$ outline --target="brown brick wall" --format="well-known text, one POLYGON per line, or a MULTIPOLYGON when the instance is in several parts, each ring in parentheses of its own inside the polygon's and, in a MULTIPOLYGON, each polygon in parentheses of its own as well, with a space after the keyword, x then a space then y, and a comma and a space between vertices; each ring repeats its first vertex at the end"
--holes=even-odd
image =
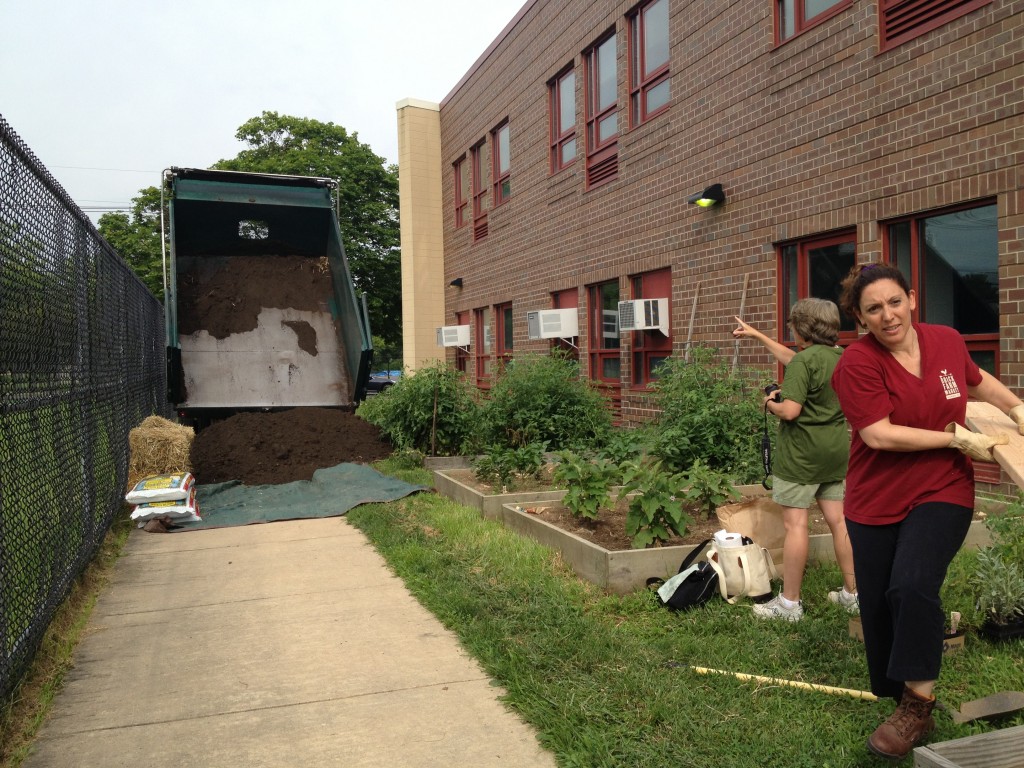
MULTIPOLYGON (((1018 391, 1024 390, 1024 169, 1024 0, 1000 0, 888 52, 878 54, 876 2, 863 0, 780 47, 773 47, 772 1, 670 2, 671 106, 664 114, 635 129, 629 128, 627 29, 625 15, 633 3, 608 0, 538 0, 523 10, 520 21, 441 104, 445 278, 464 277, 464 288, 447 292, 446 322, 453 322, 456 311, 513 301, 516 352, 547 350, 548 341, 527 341, 525 312, 550 307, 550 292, 620 278, 623 299, 628 297, 628 275, 671 266, 674 349, 684 349, 694 291, 700 285, 692 341, 715 345, 732 357, 732 316, 739 311, 744 275, 749 273, 745 318, 770 334, 777 328, 776 242, 848 228, 857 231, 858 260, 879 260, 882 250, 879 220, 988 197, 998 201, 1003 381, 1018 391), (586 191, 582 147, 584 130, 582 51, 613 26, 618 30, 619 170, 616 181, 586 191), (512 199, 489 214, 489 236, 474 245, 471 227, 454 230, 452 163, 505 118, 510 119, 512 199), (547 81, 572 61, 576 63, 578 160, 556 176, 549 173, 547 81), (715 181, 725 185, 727 204, 704 211, 686 203, 686 197, 715 181)), ((623 419, 628 422, 650 417, 649 398, 624 388, 623 419)), ((739 363, 776 370, 758 345, 742 344, 739 363)), ((623 336, 623 380, 629 374, 629 337, 623 336)), ((581 360, 586 360, 586 328, 581 324, 581 360)))

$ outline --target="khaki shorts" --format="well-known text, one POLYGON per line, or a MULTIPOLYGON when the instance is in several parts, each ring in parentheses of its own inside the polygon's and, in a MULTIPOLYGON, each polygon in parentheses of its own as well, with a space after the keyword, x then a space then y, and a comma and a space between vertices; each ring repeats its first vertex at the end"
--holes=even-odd
POLYGON ((818 499, 843 501, 845 493, 845 480, 818 484, 802 484, 789 481, 773 476, 772 500, 784 507, 807 509, 813 500, 818 499))

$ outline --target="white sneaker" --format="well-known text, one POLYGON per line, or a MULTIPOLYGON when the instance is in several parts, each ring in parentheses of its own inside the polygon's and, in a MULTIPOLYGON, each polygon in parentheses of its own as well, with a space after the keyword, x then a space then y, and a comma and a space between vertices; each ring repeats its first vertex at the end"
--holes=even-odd
POLYGON ((857 594, 847 592, 844 588, 828 592, 828 598, 830 602, 840 605, 852 614, 859 614, 859 603, 857 594))
POLYGON ((785 607, 781 601, 781 595, 777 595, 771 600, 765 603, 757 604, 753 604, 753 612, 756 617, 764 619, 783 619, 792 622, 796 622, 802 619, 803 615, 803 611, 802 604, 798 601, 796 605, 790 608, 785 607))

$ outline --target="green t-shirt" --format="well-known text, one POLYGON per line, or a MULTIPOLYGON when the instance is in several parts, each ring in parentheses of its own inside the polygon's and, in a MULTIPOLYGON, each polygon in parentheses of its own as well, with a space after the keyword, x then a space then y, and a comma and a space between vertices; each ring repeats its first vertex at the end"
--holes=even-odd
POLYGON ((788 481, 804 484, 811 484, 840 481, 846 476, 849 455, 850 439, 847 425, 836 394, 831 386, 830 379, 842 352, 840 348, 814 344, 797 353, 786 368, 781 390, 782 397, 802 404, 802 411, 797 419, 790 421, 780 420, 773 469, 773 475, 788 481))

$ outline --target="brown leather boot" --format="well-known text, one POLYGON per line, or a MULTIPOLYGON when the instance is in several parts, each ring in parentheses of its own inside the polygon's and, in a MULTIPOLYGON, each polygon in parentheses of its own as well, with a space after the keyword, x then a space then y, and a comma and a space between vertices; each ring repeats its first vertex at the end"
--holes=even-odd
POLYGON ((884 758, 895 760, 904 758, 916 744, 934 730, 935 724, 931 713, 935 705, 935 698, 926 699, 905 686, 901 701, 892 715, 873 732, 867 743, 868 749, 873 753, 884 758))

